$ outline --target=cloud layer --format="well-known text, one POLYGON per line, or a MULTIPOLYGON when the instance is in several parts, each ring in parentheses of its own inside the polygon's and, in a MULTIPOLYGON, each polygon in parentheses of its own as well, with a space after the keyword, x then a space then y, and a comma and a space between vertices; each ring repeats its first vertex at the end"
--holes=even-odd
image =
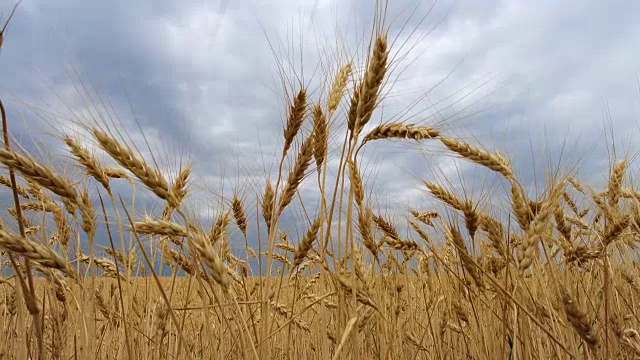
MULTIPOLYGON (((219 190, 222 184, 242 187, 249 202, 255 203, 255 194, 263 185, 264 174, 274 174, 288 95, 282 87, 280 70, 293 83, 299 74, 315 100, 325 91, 327 77, 348 58, 362 59, 362 37, 368 35, 373 11, 372 1, 295 1, 267 2, 153 1, 33 1, 23 1, 11 24, 0 57, 0 94, 9 107, 13 136, 33 150, 36 144, 56 159, 65 157, 62 146, 45 135, 55 133, 66 118, 89 119, 117 114, 122 128, 146 155, 143 132, 162 168, 175 174, 181 157, 193 160, 198 180, 193 191, 219 190), (79 83, 96 90, 96 95, 89 99, 79 83)), ((549 157, 555 162, 560 157, 569 166, 580 164, 580 174, 592 181, 603 181, 610 160, 604 132, 611 123, 618 150, 635 149, 640 109, 637 77, 640 40, 640 4, 621 0, 608 2, 511 0, 482 2, 441 0, 437 3, 392 2, 389 11, 389 34, 395 41, 395 61, 381 109, 373 118, 372 125, 394 119, 439 126, 447 133, 508 153, 518 174, 532 189, 549 157)), ((373 146, 365 152, 363 164, 369 189, 376 192, 380 208, 405 209, 409 204, 427 206, 433 201, 420 190, 420 178, 434 179, 460 188, 460 177, 465 185, 478 190, 501 186, 476 167, 454 160, 433 143, 423 145, 392 143, 373 146)), ((215 199, 196 199, 204 208, 215 203, 215 199)), ((0 11, 7 16, 11 8, 6 3, 0 11)))

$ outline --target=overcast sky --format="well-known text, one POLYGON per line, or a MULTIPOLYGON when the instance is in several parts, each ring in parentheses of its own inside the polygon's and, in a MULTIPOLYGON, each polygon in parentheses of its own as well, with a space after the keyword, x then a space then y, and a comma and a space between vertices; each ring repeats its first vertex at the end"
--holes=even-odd
MULTIPOLYGON (((124 130, 146 155, 140 127, 165 170, 176 172, 180 158, 193 160, 198 181, 195 191, 207 188, 219 190, 222 177, 227 179, 226 195, 238 186, 251 204, 266 172, 272 176, 281 139, 287 96, 280 82, 277 61, 293 60, 293 68, 284 67, 286 76, 301 75, 314 101, 323 94, 325 79, 349 58, 363 59, 362 38, 370 29, 374 1, 133 1, 24 0, 13 18, 0 57, 0 95, 8 107, 13 135, 33 150, 33 140, 52 161, 64 160, 63 147, 50 136, 65 126, 65 117, 92 119, 92 111, 75 89, 82 83, 110 102, 124 130)), ((616 1, 440 0, 429 13, 432 2, 392 1, 388 13, 389 39, 396 39, 392 53, 395 60, 385 92, 386 98, 370 124, 392 120, 439 126, 443 132, 508 154, 517 173, 528 186, 534 182, 533 169, 544 164, 548 155, 554 162, 563 154, 563 164, 569 167, 580 165, 579 174, 593 182, 602 181, 608 168, 610 143, 603 132, 612 127, 618 151, 636 151, 640 102, 638 83, 640 58, 640 1, 616 1)), ((375 191, 380 207, 399 208, 431 202, 420 183, 419 178, 483 188, 502 188, 494 179, 483 185, 487 172, 472 165, 453 161, 434 141, 423 145, 394 143, 371 146, 364 154, 363 166, 369 189, 375 191)), ((2 1, 0 10, 5 20, 13 6, 10 1, 2 1)))

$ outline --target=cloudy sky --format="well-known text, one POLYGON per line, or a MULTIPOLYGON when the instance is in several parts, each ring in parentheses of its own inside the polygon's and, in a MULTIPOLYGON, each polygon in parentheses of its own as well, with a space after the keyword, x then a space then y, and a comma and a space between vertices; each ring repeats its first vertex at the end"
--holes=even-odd
MULTIPOLYGON (((282 125, 291 88, 282 89, 282 73, 296 91, 295 74, 309 87, 310 98, 316 101, 325 93, 327 80, 348 58, 360 63, 372 23, 373 1, 308 0, 304 1, 132 1, 23 0, 11 23, 0 56, 0 95, 8 107, 13 137, 53 162, 65 160, 64 148, 54 138, 60 130, 73 131, 66 119, 88 121, 116 113, 122 129, 146 156, 143 132, 162 168, 175 173, 182 159, 193 160, 197 179, 195 191, 220 188, 224 178, 226 194, 238 187, 250 203, 255 203, 255 194, 264 184, 264 174, 274 175, 277 152, 282 143, 282 125)), ((438 126, 445 133, 507 153, 523 182, 533 188, 536 171, 539 179, 544 176, 543 166, 560 161, 593 183, 602 182, 609 165, 612 138, 620 155, 626 150, 635 155, 640 111, 639 73, 640 67, 640 2, 622 0, 612 1, 441 0, 436 3, 403 0, 390 2, 387 21, 394 60, 382 105, 371 121, 372 125, 391 120, 438 126)), ((471 186, 485 195, 501 185, 475 166, 455 161, 435 143, 418 145, 393 142, 370 147, 362 156, 368 189, 375 192, 380 207, 398 208, 430 201, 420 184, 420 178, 447 183, 456 188, 471 186)), ((5 20, 13 5, 9 0, 1 3, 0 12, 5 20)))

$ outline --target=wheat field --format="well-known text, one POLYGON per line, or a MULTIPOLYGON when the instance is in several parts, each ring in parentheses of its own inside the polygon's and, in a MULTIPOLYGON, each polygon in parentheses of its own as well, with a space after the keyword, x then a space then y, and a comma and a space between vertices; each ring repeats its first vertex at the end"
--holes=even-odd
POLYGON ((25 151, 10 136, 12 120, 2 106, 4 141, 0 154, 2 191, 11 199, 0 228, 3 276, 0 280, 0 327, 5 338, 0 344, 0 359, 634 359, 640 358, 640 316, 635 307, 640 291, 636 253, 640 236, 640 193, 634 188, 632 155, 612 159, 605 188, 595 188, 568 171, 550 169, 545 187, 533 198, 505 154, 465 141, 437 125, 376 120, 392 63, 382 1, 361 62, 335 63, 321 91, 298 84, 284 90, 288 94, 276 178, 265 176, 257 190, 237 189, 226 193, 212 217, 203 219, 187 203, 194 178, 191 164, 183 164, 175 174, 164 173, 153 158, 142 154, 143 143, 132 143, 107 121, 77 121, 80 132, 56 135, 69 154, 63 166, 25 151), (453 190, 448 183, 423 175, 420 191, 440 204, 435 208, 413 208, 402 214, 382 214, 376 204, 386 195, 373 193, 361 169, 362 152, 383 142, 427 143, 488 173, 500 185, 486 202, 453 190), (287 214, 294 211, 304 215, 297 232, 286 230, 287 214), (155 212, 135 201, 152 197, 161 207, 155 212))

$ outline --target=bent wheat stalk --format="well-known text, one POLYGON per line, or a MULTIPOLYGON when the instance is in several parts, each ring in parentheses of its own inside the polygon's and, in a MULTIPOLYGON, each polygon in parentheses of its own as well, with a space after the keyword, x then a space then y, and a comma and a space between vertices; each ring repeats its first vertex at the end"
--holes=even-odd
POLYGON ((177 208, 179 205, 179 200, 174 193, 170 191, 168 183, 162 174, 158 170, 151 167, 141 158, 133 153, 133 151, 127 146, 121 145, 117 140, 98 128, 94 128, 92 132, 100 147, 122 166, 132 173, 146 186, 159 197, 169 203, 172 207, 177 208))

